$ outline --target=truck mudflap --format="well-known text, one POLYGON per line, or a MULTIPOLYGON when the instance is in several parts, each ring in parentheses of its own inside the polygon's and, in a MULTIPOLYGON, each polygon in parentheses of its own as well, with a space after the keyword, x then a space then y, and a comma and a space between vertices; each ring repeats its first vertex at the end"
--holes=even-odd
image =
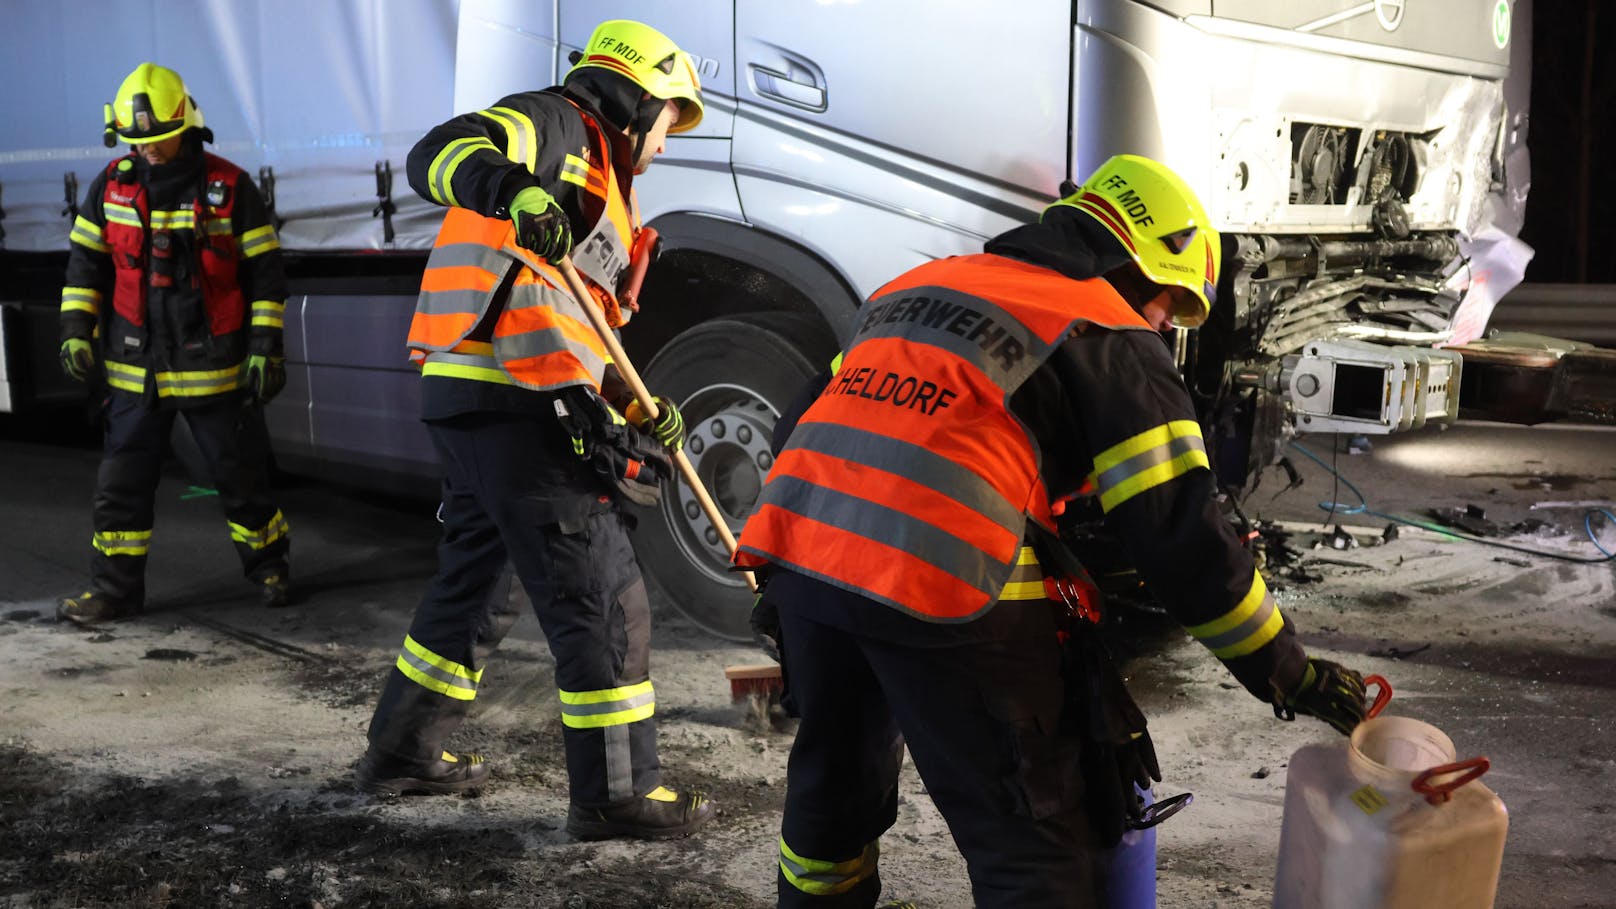
POLYGON ((1529 425, 1548 421, 1616 425, 1616 349, 1597 348, 1583 343, 1531 336, 1505 334, 1452 349, 1466 360, 1460 398, 1460 415, 1468 419, 1484 419, 1529 425))

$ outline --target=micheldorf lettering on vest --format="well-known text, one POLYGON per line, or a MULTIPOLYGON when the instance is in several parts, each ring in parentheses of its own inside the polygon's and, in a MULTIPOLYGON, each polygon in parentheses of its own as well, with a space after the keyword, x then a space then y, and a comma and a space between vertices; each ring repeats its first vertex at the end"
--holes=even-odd
POLYGON ((977 343, 981 350, 1000 361, 1006 371, 1014 370, 1027 353, 1026 346, 1015 332, 988 316, 963 304, 921 295, 903 297, 876 305, 867 313, 860 329, 861 333, 880 325, 914 322, 923 328, 946 332, 977 343))
POLYGON ((928 416, 948 407, 959 395, 956 391, 914 376, 879 370, 872 367, 847 367, 837 374, 822 394, 852 396, 889 404, 896 407, 916 410, 928 416))

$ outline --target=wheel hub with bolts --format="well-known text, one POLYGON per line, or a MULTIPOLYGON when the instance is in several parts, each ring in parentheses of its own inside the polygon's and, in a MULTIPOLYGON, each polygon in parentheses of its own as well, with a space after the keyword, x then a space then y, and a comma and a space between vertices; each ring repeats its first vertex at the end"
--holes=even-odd
MULTIPOLYGON (((744 388, 707 388, 692 396, 680 409, 687 414, 698 414, 717 403, 718 408, 697 420, 689 420, 684 450, 695 472, 712 497, 732 534, 737 535, 756 503, 773 460, 769 442, 778 416, 771 406, 744 388)), ((689 486, 681 482, 676 496, 664 497, 663 505, 677 541, 691 562, 725 584, 742 584, 741 578, 725 569, 730 556, 718 532, 707 517, 689 486)))

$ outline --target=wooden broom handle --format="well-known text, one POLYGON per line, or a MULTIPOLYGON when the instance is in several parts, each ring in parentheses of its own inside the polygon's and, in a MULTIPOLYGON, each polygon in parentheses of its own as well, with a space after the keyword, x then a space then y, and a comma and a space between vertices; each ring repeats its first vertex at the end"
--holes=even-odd
MULTIPOLYGON (((643 411, 653 422, 660 417, 660 410, 621 346, 599 307, 578 274, 569 257, 563 257, 557 266, 576 301, 581 306, 643 411)), ((718 533, 728 552, 733 556, 738 546, 723 517, 681 447, 671 453, 677 469, 696 497, 704 513, 718 533)), ((750 571, 742 571, 750 590, 756 592, 757 580, 750 571)))

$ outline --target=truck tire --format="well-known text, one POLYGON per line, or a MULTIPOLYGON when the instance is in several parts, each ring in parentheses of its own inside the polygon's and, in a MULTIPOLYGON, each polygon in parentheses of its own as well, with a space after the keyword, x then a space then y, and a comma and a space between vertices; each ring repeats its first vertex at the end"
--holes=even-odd
MULTIPOLYGON (((776 419, 811 377, 828 366, 836 345, 826 326, 811 317, 785 313, 749 314, 700 324, 676 336, 655 355, 643 374, 648 389, 677 403, 687 426, 686 454, 736 536, 752 510, 771 462, 770 442, 776 419)), ((754 599, 741 576, 727 570, 728 555, 693 495, 682 481, 665 489, 659 507, 636 510, 635 549, 649 587, 692 623, 724 639, 750 641, 748 618, 754 599)))

